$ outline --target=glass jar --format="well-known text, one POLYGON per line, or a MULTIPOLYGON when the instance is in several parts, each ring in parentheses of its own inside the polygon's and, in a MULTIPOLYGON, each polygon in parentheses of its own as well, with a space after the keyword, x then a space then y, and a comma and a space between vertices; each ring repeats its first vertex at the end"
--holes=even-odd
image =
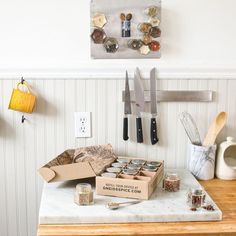
POLYGON ((167 173, 164 178, 163 183, 163 187, 166 191, 171 192, 175 192, 179 191, 180 187, 180 179, 178 175, 179 174, 173 173, 167 173))
POLYGON ((199 208, 203 206, 205 202, 206 195, 204 189, 200 188, 196 188, 198 189, 189 189, 187 196, 187 201, 190 207, 193 208, 199 208))
POLYGON ((76 189, 74 197, 74 202, 79 205, 90 205, 94 203, 93 196, 93 191, 91 185, 87 183, 81 183, 76 185, 76 189))

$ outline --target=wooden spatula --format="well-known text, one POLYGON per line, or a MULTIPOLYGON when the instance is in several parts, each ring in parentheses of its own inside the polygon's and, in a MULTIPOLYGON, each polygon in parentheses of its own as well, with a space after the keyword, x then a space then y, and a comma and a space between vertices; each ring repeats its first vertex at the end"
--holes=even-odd
POLYGON ((207 146, 214 145, 217 137, 218 135, 225 125, 227 118, 227 114, 226 112, 222 112, 217 115, 217 116, 210 126, 207 133, 203 143, 204 146, 207 146))

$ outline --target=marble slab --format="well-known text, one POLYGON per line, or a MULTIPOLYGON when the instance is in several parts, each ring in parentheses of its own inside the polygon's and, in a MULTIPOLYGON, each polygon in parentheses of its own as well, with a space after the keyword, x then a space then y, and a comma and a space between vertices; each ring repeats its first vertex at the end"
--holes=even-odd
POLYGON ((105 207, 106 203, 113 201, 122 202, 128 199, 121 198, 95 195, 95 204, 90 206, 78 206, 73 202, 73 198, 75 189, 75 185, 82 181, 73 181, 62 183, 45 183, 43 190, 39 215, 39 224, 82 224, 89 223, 120 223, 143 222, 168 222, 191 221, 218 221, 222 219, 222 212, 207 194, 206 200, 210 202, 214 207, 216 211, 209 211, 202 209, 195 211, 196 212, 190 210, 186 202, 186 196, 187 190, 191 187, 196 187, 200 185, 188 170, 173 170, 180 175, 182 181, 180 191, 176 193, 169 193, 162 190, 161 186, 158 186, 150 199, 135 205, 132 205, 115 210, 110 210, 105 207))

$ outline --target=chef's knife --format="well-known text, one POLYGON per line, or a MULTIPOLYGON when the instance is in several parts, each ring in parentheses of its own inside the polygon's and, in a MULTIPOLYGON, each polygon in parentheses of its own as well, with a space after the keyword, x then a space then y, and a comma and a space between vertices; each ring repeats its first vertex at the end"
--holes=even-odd
POLYGON ((150 133, 151 141, 152 145, 156 144, 159 141, 157 135, 157 126, 156 122, 157 110, 157 106, 156 89, 156 70, 157 69, 153 68, 150 73, 150 89, 151 107, 151 112, 152 116, 151 120, 150 133))
POLYGON ((124 111, 123 128, 123 140, 127 141, 129 139, 128 132, 128 115, 131 114, 131 106, 130 95, 129 82, 128 73, 126 70, 125 90, 125 100, 124 111))
POLYGON ((144 92, 141 77, 140 72, 138 68, 136 68, 134 79, 134 88, 135 96, 136 114, 136 123, 137 141, 138 143, 142 143, 143 141, 142 123, 141 114, 144 110, 144 92))

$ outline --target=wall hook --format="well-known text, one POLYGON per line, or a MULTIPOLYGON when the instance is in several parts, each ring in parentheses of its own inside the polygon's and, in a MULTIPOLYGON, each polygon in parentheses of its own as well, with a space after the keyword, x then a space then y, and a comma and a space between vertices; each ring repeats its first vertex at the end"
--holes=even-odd
POLYGON ((23 84, 25 80, 23 79, 25 78, 21 77, 21 84, 23 84))
POLYGON ((21 124, 22 122, 23 124, 26 119, 24 115, 22 115, 21 124))

